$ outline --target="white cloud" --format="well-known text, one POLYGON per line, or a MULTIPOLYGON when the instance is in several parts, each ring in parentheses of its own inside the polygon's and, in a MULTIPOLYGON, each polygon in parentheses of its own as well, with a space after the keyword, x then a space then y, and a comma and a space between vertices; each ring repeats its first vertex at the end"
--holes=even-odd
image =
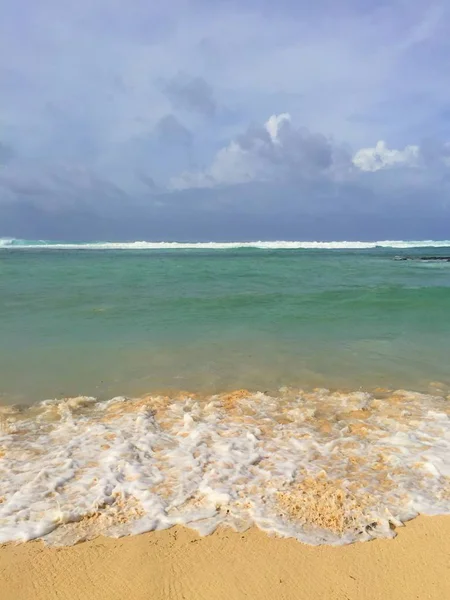
POLYGON ((260 181, 291 181, 297 179, 314 179, 322 176, 333 177, 340 171, 350 168, 351 162, 345 151, 323 135, 312 133, 305 128, 298 128, 293 125, 291 117, 287 112, 270 116, 263 126, 253 126, 217 152, 210 166, 206 170, 195 172, 185 172, 181 176, 171 179, 171 189, 183 189, 197 187, 212 187, 220 185, 230 185, 260 181))
POLYGON ((269 134, 271 139, 274 144, 278 144, 281 143, 279 136, 280 128, 285 124, 290 124, 291 120, 291 115, 288 113, 283 113, 279 115, 272 115, 265 124, 265 128, 269 134))
POLYGON ((359 169, 363 171, 373 172, 381 169, 401 166, 408 167, 413 167, 418 166, 420 155, 420 148, 416 145, 408 145, 403 150, 393 149, 389 149, 384 141, 378 141, 375 147, 369 148, 363 148, 357 151, 353 158, 353 164, 359 169))
POLYGON ((424 142, 421 146, 412 144, 401 149, 389 148, 384 140, 378 141, 374 147, 361 148, 352 156, 346 147, 321 134, 314 133, 305 128, 296 127, 289 113, 272 114, 263 125, 250 127, 217 152, 209 166, 200 171, 186 171, 170 181, 169 188, 173 190, 192 188, 209 188, 255 182, 293 183, 309 181, 350 182, 374 172, 396 169, 414 169, 414 177, 431 178, 438 176, 442 169, 450 166, 450 144, 430 141, 424 142))
POLYGON ((210 167, 206 171, 190 172, 186 172, 172 179, 170 187, 173 189, 204 188, 214 187, 220 185, 232 185, 265 179, 262 162, 256 154, 252 151, 243 149, 236 141, 232 141, 229 145, 221 149, 216 155, 210 167))

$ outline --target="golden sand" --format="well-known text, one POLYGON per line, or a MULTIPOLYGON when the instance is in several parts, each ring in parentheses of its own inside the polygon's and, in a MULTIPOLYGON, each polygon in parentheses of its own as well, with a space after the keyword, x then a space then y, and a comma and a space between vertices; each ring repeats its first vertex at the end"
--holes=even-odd
POLYGON ((191 531, 179 528, 116 540, 104 537, 66 548, 47 548, 40 542, 0 546, 0 600, 182 600, 444 600, 450 596, 450 517, 421 517, 401 528, 396 539, 353 544, 344 547, 306 546, 295 541, 271 538, 256 529, 241 535, 225 529, 202 539, 191 531))

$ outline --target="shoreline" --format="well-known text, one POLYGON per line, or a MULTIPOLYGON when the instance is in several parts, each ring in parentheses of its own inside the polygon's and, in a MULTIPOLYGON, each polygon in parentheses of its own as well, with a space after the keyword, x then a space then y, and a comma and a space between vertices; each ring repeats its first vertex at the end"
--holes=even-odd
POLYGON ((381 600, 442 599, 450 596, 450 516, 424 517, 420 516, 399 529, 397 537, 339 546, 308 546, 291 539, 273 538, 254 528, 244 533, 236 533, 229 529, 221 529, 206 537, 200 537, 192 531, 181 527, 116 539, 101 537, 69 547, 49 548, 39 541, 0 545, 0 573, 2 600, 50 600, 54 598, 70 600, 108 600, 131 599, 239 600, 246 598, 296 600, 381 600))
POLYGON ((358 391, 352 394, 330 393, 325 390, 297 395, 288 390, 276 398, 239 389, 233 393, 202 400, 190 397, 182 399, 149 396, 133 400, 117 398, 103 404, 84 397, 45 403, 27 414, 11 412, 1 417, 0 446, 0 542, 29 540, 44 537, 50 545, 70 545, 102 535, 118 536, 186 525, 205 535, 226 524, 241 532, 253 524, 265 531, 312 544, 336 544, 392 536, 392 528, 417 516, 450 513, 447 445, 450 439, 448 404, 444 398, 405 392, 372 396, 358 391))

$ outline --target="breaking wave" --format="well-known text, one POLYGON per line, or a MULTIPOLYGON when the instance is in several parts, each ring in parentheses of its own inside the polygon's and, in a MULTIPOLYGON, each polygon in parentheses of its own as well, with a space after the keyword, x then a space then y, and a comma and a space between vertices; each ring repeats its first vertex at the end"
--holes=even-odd
POLYGON ((66 250, 180 250, 184 249, 213 250, 253 249, 272 250, 319 249, 330 250, 391 248, 396 249, 421 248, 443 248, 450 247, 450 240, 432 240, 414 241, 388 240, 368 242, 358 241, 255 241, 233 242, 154 242, 144 241, 122 242, 58 242, 43 240, 27 240, 11 238, 0 238, 0 249, 33 249, 66 250))

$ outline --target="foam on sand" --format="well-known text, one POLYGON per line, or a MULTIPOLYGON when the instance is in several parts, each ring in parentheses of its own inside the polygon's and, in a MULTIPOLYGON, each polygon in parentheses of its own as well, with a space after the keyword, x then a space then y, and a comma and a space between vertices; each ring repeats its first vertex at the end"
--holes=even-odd
POLYGON ((48 401, 27 409, 2 407, 0 442, 0 542, 41 538, 50 544, 71 544, 103 534, 116 537, 184 524, 206 536, 221 524, 242 531, 254 525, 267 532, 313 544, 340 544, 394 535, 393 528, 420 514, 450 514, 450 406, 447 398, 404 391, 381 391, 373 394, 281 389, 277 397, 244 391, 209 397, 181 394, 177 397, 151 396, 135 399, 115 398, 104 403, 85 397, 48 401))

